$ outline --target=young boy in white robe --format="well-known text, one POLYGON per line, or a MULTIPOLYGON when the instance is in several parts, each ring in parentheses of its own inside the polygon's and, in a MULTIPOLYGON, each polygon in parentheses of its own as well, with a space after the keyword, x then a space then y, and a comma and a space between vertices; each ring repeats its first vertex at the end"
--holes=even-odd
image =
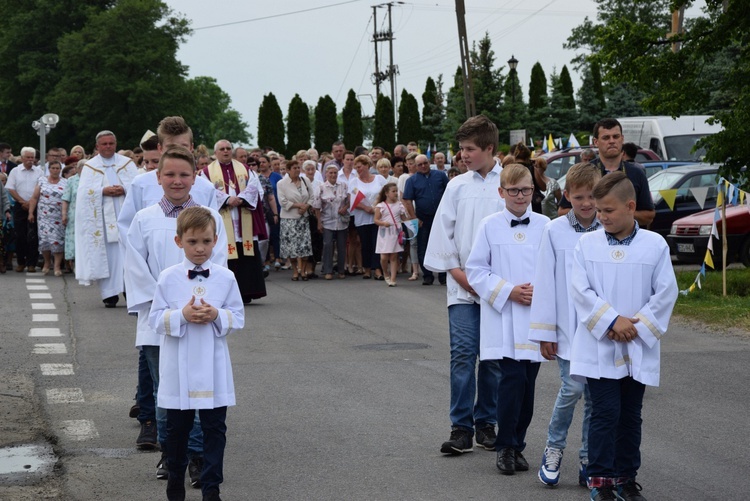
POLYGON ((441 445, 441 453, 455 455, 473 451, 474 436, 477 446, 491 451, 495 449, 496 431, 498 370, 496 361, 479 361, 478 367, 480 332, 480 300, 467 281, 465 267, 481 220, 505 208, 504 200, 497 195, 502 168, 494 158, 498 142, 498 131, 494 123, 482 114, 469 119, 457 130, 456 137, 462 154, 468 161, 468 171, 449 182, 437 210, 424 259, 425 267, 435 272, 447 272, 447 297, 450 343, 450 409, 451 431, 449 439, 441 445))
POLYGON ((546 216, 531 212, 530 205, 534 187, 529 169, 521 164, 511 164, 502 169, 499 192, 505 203, 505 210, 482 219, 466 267, 468 282, 481 300, 480 343, 480 360, 496 360, 499 367, 497 414, 496 465, 502 474, 509 475, 530 469, 522 453, 525 446, 525 436, 533 414, 535 380, 542 360, 538 343, 529 340, 530 310, 536 261, 544 227, 549 220, 546 216))
POLYGON ((195 410, 199 411, 204 440, 203 470, 201 476, 201 487, 204 500, 219 500, 219 486, 223 481, 223 459, 226 442, 226 408, 236 404, 231 364, 226 336, 244 327, 244 306, 234 274, 229 269, 214 263, 210 259, 217 241, 217 222, 213 213, 205 207, 191 207, 183 211, 178 218, 175 242, 184 252, 185 257, 182 262, 164 270, 159 276, 148 323, 163 338, 160 353, 160 390, 157 398, 159 407, 167 409, 167 461, 169 473, 166 496, 170 500, 185 500, 184 476, 188 461, 186 453, 189 433, 193 425, 195 410))
POLYGON ((587 486, 585 467, 588 462, 588 428, 591 411, 590 399, 586 385, 582 382, 573 380, 570 375, 570 346, 578 321, 568 290, 571 281, 572 257, 575 246, 582 235, 599 229, 601 225, 597 219, 593 191, 594 185, 602 178, 598 168, 588 163, 581 163, 573 166, 566 175, 565 195, 572 205, 571 211, 547 224, 544 230, 538 256, 534 283, 538 285, 534 290, 530 319, 531 325, 529 339, 540 343, 541 355, 548 360, 557 360, 561 381, 561 386, 556 399, 549 425, 546 444, 537 478, 547 485, 556 486, 560 479, 560 468, 569 430, 577 402, 584 396, 584 407, 582 425, 582 445, 579 452, 579 485, 587 486))
MULTIPOLYGON (((163 195, 158 203, 138 211, 127 230, 125 258, 125 281, 128 292, 127 299, 129 313, 137 315, 136 347, 143 353, 152 381, 154 397, 158 394, 160 382, 159 369, 160 336, 149 326, 148 319, 159 274, 168 267, 180 263, 184 258, 183 250, 174 244, 178 215, 188 207, 199 206, 190 194, 197 174, 192 153, 184 147, 174 147, 166 151, 160 159, 157 174, 163 195)), ((168 474, 164 463, 166 447, 166 412, 157 405, 156 410, 156 436, 154 437, 154 423, 147 420, 141 420, 141 430, 136 443, 139 449, 155 448, 157 441, 162 448, 162 457, 157 465, 157 478, 166 479, 168 474)), ((199 426, 195 431, 188 451, 190 459, 191 483, 196 488, 200 486, 200 476, 202 468, 202 439, 199 426)), ((218 233, 219 244, 214 250, 213 263, 226 265, 227 255, 226 235, 221 224, 218 233)), ((216 210, 210 209, 217 222, 221 222, 221 217, 216 210)), ((143 397, 143 392, 139 392, 139 397, 143 397)))
POLYGON ((587 381, 592 402, 592 412, 589 429, 588 477, 591 500, 642 500, 641 487, 635 480, 640 464, 641 412, 646 385, 658 386, 660 374, 660 339, 666 332, 678 291, 667 244, 660 235, 640 228, 634 218, 636 205, 633 185, 623 172, 606 174, 594 189, 597 213, 604 230, 583 235, 574 249, 572 276, 570 291, 579 321, 573 339, 570 369, 571 376, 587 381))

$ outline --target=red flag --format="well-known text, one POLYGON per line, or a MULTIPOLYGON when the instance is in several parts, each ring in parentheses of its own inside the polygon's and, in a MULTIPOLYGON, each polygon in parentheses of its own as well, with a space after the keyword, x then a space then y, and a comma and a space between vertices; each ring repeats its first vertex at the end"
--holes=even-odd
POLYGON ((354 190, 356 194, 352 202, 351 209, 349 210, 353 210, 356 209, 359 204, 365 199, 365 197, 364 193, 356 189, 354 190))

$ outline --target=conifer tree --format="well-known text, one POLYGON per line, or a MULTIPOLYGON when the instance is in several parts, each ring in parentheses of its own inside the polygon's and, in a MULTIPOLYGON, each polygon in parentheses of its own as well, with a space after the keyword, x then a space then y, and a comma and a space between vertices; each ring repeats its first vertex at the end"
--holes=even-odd
POLYGON ((373 146, 379 146, 383 148, 387 151, 392 151, 395 145, 395 128, 394 109, 392 100, 381 93, 376 101, 374 130, 373 139, 373 146))
POLYGON ((311 133, 310 124, 310 116, 307 104, 301 98, 297 93, 289 103, 287 118, 287 137, 288 141, 287 148, 287 157, 289 158, 302 149, 306 150, 310 148, 310 137, 311 133))
POLYGON ((343 134, 342 140, 348 149, 353 150, 355 147, 363 144, 363 129, 361 104, 359 102, 353 89, 349 89, 346 102, 342 112, 342 120, 343 124, 342 128, 343 134))
POLYGON ((339 140, 339 129, 336 114, 336 105, 332 98, 328 95, 320 98, 315 109, 315 145, 319 152, 326 151, 330 151, 333 143, 339 140))
POLYGON ((420 121, 418 103, 415 97, 403 88, 399 105, 399 114, 397 130, 397 143, 406 144, 411 141, 418 141, 422 133, 422 129, 420 121))
POLYGON ((270 93, 265 95, 259 108, 258 121, 258 146, 262 148, 268 147, 272 148, 276 151, 285 151, 285 146, 284 139, 285 135, 283 117, 282 111, 274 94, 270 93))

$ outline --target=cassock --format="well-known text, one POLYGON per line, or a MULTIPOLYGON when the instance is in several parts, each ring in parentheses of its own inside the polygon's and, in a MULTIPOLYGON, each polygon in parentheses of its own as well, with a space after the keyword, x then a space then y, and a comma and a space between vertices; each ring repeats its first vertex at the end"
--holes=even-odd
MULTIPOLYGON (((206 177, 214 187, 227 236, 228 246, 228 266, 235 274, 244 303, 267 296, 263 274, 263 263, 254 234, 255 228, 253 210, 257 208, 262 211, 262 188, 256 175, 250 171, 239 161, 233 159, 231 163, 221 164, 216 160, 200 171, 200 175, 206 177), (239 207, 230 207, 226 203, 231 196, 240 197, 244 203, 239 207)), ((265 222, 262 226, 265 233, 265 222)))
POLYGON ((196 265, 184 259, 183 262, 164 270, 159 277, 149 318, 149 324, 162 338, 159 362, 159 375, 160 379, 157 406, 166 409, 207 409, 236 405, 230 356, 226 340, 226 335, 244 328, 244 305, 232 271, 207 261, 201 267, 210 271, 208 277, 198 276, 190 280, 187 273, 196 265), (181 311, 192 297, 198 302, 202 299, 216 308, 219 313, 215 321, 204 325, 186 322, 181 311))
POLYGON ((113 185, 122 185, 127 193, 138 171, 131 159, 115 153, 111 158, 105 159, 98 155, 88 161, 84 166, 80 175, 75 214, 76 278, 83 285, 89 285, 93 281, 99 281, 102 299, 118 295, 124 291, 123 267, 124 256, 120 246, 120 235, 116 221, 126 196, 114 197, 101 195, 103 188, 113 185))
MULTIPOLYGON (((177 219, 165 216, 162 208, 159 203, 138 211, 129 227, 126 240, 127 248, 125 258, 126 271, 125 278, 128 313, 138 315, 138 321, 135 346, 160 346, 160 336, 148 325, 148 319, 157 281, 160 273, 169 267, 181 263, 184 259, 184 251, 175 244, 177 219)), ((219 214, 216 210, 209 208, 217 224, 217 240, 211 259, 213 263, 226 267, 227 259, 226 255, 227 245, 226 234, 219 214)))
POLYGON ((466 265, 467 279, 481 300, 480 341, 480 360, 498 360, 506 357, 517 360, 543 361, 538 344, 528 339, 530 307, 508 300, 514 286, 533 282, 537 255, 544 227, 549 220, 546 216, 534 213, 529 208, 521 218, 516 218, 506 209, 483 219, 477 231, 477 236, 466 265), (511 227, 511 220, 529 218, 529 223, 511 227))
POLYGON ((661 235, 640 228, 629 245, 609 245, 604 229, 582 236, 574 250, 570 291, 579 320, 573 339, 570 373, 575 379, 592 378, 620 379, 629 376, 645 385, 658 386, 660 375, 660 339, 665 334, 678 293, 678 289, 668 246, 661 235), (609 327, 618 315, 639 320, 635 325, 637 337, 629 342, 617 342, 606 337, 609 327))

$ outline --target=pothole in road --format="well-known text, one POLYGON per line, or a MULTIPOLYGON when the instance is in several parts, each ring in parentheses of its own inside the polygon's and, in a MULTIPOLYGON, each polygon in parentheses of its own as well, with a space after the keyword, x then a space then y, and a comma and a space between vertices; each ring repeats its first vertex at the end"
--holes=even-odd
POLYGON ((51 447, 46 445, 20 445, 10 447, 0 448, 0 475, 8 475, 28 473, 41 474, 45 474, 51 472, 57 459, 51 447))
POLYGON ((390 351, 413 350, 420 350, 429 348, 429 344, 419 343, 382 343, 380 344, 371 344, 355 346, 355 349, 367 351, 390 351))

